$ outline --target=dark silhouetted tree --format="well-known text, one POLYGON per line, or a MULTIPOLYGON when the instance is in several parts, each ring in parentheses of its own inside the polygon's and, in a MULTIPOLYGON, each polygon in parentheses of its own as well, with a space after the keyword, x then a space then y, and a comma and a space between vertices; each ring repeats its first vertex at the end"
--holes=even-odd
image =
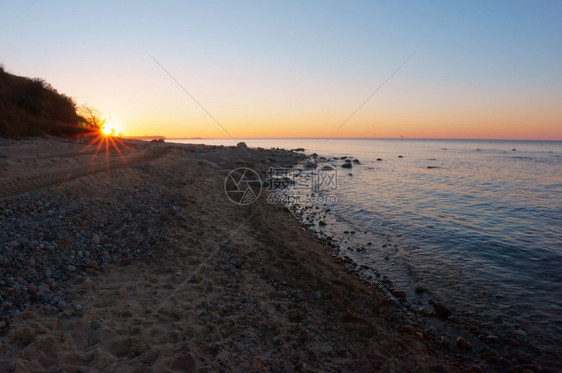
POLYGON ((91 106, 87 105, 83 105, 78 108, 78 113, 90 126, 101 129, 107 121, 103 116, 101 112, 91 106))

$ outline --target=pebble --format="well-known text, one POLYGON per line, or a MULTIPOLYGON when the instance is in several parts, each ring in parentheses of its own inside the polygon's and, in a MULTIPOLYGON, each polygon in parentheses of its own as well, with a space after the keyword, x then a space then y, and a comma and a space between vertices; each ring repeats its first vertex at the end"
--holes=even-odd
POLYGON ((309 298, 317 300, 321 298, 322 295, 320 291, 314 291, 310 293, 309 298))
POLYGON ((520 344, 520 342, 514 339, 510 338, 506 338, 502 341, 508 345, 515 347, 519 346, 520 344))
POLYGON ((456 347, 459 349, 467 350, 472 349, 472 344, 466 340, 464 338, 459 336, 456 341, 456 347))
POLYGON ((480 340, 488 344, 495 344, 499 343, 500 339, 496 336, 491 334, 481 334, 479 337, 480 340))
POLYGON ((399 290, 395 290, 391 292, 394 297, 401 298, 405 298, 406 296, 406 295, 405 291, 399 290))
POLYGON ((447 373, 448 371, 443 365, 439 364, 438 364, 433 367, 432 372, 439 373, 447 373))
POLYGON ((450 315, 451 314, 451 310, 446 306, 442 304, 438 303, 434 303, 432 302, 437 317, 442 320, 446 320, 450 315))
POLYGON ((426 288, 422 286, 416 286, 415 289, 415 293, 420 294, 422 294, 427 291, 427 288, 426 288))

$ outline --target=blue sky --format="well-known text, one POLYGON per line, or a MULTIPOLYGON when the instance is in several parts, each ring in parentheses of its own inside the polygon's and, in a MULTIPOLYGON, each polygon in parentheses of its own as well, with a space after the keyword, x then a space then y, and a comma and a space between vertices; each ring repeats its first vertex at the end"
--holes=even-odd
POLYGON ((240 137, 287 136, 321 137, 344 120, 383 80, 413 52, 414 56, 365 107, 361 109, 340 134, 345 137, 397 137, 404 132, 409 137, 562 138, 562 6, 562 2, 501 1, 431 2, 277 2, 138 2, 3 1, 0 19, 0 60, 11 73, 43 78, 78 102, 96 106, 132 134, 159 133, 170 136, 199 136, 220 137, 220 132, 195 103, 189 100, 148 56, 147 50, 218 119, 240 137))

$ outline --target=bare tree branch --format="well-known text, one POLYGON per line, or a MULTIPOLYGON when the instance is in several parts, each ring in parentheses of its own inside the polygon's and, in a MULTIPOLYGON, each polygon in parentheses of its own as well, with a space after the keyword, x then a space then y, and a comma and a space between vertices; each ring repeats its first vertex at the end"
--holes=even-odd
POLYGON ((99 111, 91 106, 87 105, 82 105, 77 109, 78 113, 90 126, 101 129, 107 121, 107 119, 103 118, 103 114, 99 111))

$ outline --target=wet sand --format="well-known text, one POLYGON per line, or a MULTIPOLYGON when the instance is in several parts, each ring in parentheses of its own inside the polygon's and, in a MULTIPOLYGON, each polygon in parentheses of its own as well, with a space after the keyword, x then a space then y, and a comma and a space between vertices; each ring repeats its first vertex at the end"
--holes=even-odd
POLYGON ((88 146, 89 140, 41 139, 5 141, 0 146, 0 172, 1 272, 0 371, 259 371, 379 371, 392 372, 471 371, 469 358, 460 358, 461 351, 434 338, 373 286, 358 279, 340 259, 331 254, 291 217, 286 208, 267 204, 263 195, 255 202, 244 207, 233 203, 224 194, 224 180, 229 171, 244 165, 258 171, 263 179, 269 166, 294 164, 303 158, 297 153, 283 151, 154 143, 126 140, 115 150, 112 145, 88 146))

